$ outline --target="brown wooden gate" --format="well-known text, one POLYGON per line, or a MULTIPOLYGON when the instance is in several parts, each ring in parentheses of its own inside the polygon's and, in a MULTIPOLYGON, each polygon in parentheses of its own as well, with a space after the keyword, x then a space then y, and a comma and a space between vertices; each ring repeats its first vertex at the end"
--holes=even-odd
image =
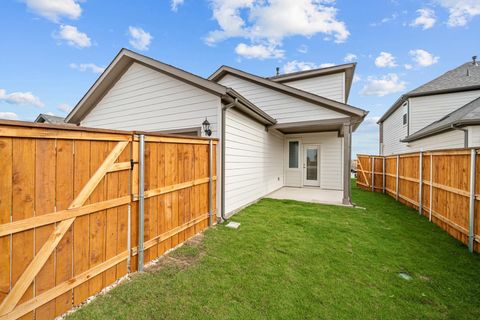
MULTIPOLYGON (((138 217, 137 213, 138 177, 138 143, 133 132, 89 129, 63 126, 49 126, 0 121, 0 319, 35 318, 52 319, 79 304, 136 268, 138 217)), ((146 148, 145 195, 146 200, 145 221, 145 262, 150 261, 208 226, 208 140, 200 139, 152 136, 147 138, 146 148)))

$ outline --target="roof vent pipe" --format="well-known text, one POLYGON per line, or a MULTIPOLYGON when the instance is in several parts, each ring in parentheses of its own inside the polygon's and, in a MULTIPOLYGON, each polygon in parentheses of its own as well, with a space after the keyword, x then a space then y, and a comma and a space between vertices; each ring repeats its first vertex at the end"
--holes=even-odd
POLYGON ((280 68, 278 67, 276 67, 276 76, 279 76, 280 74, 280 68))
POLYGON ((472 59, 472 63, 474 66, 478 66, 478 64, 476 60, 477 60, 477 56, 473 56, 472 59))

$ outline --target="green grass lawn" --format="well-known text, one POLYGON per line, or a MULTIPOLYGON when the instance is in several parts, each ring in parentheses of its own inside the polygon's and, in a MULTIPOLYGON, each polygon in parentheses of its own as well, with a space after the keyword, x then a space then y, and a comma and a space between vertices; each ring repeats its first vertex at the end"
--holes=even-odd
POLYGON ((367 210, 266 199, 244 210, 231 219, 242 223, 238 230, 228 229, 221 225, 207 231, 202 242, 182 247, 170 255, 157 270, 134 276, 132 281, 120 286, 69 316, 70 319, 204 319, 380 319, 480 319, 480 255, 470 255, 465 247, 414 211, 386 196, 353 188, 354 202, 367 210), (408 272, 412 277, 411 281, 398 277, 398 272, 408 272))

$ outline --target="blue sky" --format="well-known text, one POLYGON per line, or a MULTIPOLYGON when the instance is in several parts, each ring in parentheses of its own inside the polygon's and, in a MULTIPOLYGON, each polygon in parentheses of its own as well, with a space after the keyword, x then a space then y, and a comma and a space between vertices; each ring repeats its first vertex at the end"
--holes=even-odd
POLYGON ((78 101, 120 49, 126 47, 197 74, 206 77, 224 63, 263 76, 274 75, 276 66, 287 72, 353 61, 357 62, 356 78, 350 95, 349 104, 369 110, 370 114, 354 136, 354 153, 375 153, 378 149, 378 129, 375 122, 400 95, 469 60, 474 54, 479 54, 480 0, 434 0, 424 1, 366 0, 362 1, 330 0, 189 0, 87 1, 69 0, 3 0, 0 5, 0 28, 2 43, 0 66, 0 117, 31 121, 41 112, 64 116, 78 101))

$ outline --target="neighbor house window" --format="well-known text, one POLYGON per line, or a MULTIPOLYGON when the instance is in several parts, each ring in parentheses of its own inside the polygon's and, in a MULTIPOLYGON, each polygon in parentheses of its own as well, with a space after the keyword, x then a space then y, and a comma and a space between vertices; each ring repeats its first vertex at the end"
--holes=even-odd
POLYGON ((407 102, 405 103, 404 103, 402 107, 403 107, 403 125, 407 125, 408 121, 408 106, 407 102))
POLYGON ((289 168, 298 168, 299 162, 299 142, 297 141, 289 141, 289 168))

